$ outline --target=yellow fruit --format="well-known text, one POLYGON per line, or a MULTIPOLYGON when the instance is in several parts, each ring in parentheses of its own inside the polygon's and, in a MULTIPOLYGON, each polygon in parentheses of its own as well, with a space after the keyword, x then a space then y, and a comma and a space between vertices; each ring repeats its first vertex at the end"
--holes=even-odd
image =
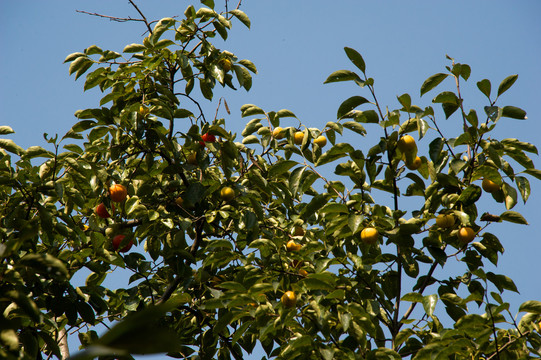
POLYGON ((455 219, 453 215, 447 214, 439 214, 436 218, 436 225, 441 228, 447 228, 452 227, 455 223, 455 219))
POLYGON ((299 269, 298 273, 300 273, 298 274, 304 277, 308 276, 308 272, 307 271, 303 269, 299 269))
POLYGON ((284 307, 289 308, 295 307, 297 300, 296 294, 292 291, 288 291, 284 293, 281 298, 281 301, 284 307))
POLYGON ((228 59, 224 59, 222 60, 221 61, 221 65, 224 71, 227 72, 231 70, 232 66, 232 62, 228 59))
POLYGON ((273 130, 272 134, 275 139, 283 139, 284 137, 283 128, 281 127, 277 127, 273 130))
POLYGON ((149 114, 149 110, 146 106, 142 105, 141 105, 139 109, 139 114, 143 117, 144 117, 149 114))
POLYGON ((459 230, 458 235, 458 237, 459 241, 463 244, 467 244, 469 243, 475 238, 476 234, 474 230, 472 228, 468 227, 463 227, 459 230))
POLYGON ((294 231, 293 235, 296 236, 304 236, 305 231, 304 230, 301 226, 296 226, 294 227, 294 231))
POLYGON ((287 251, 292 252, 299 251, 302 247, 302 245, 297 243, 293 240, 289 240, 286 245, 286 247, 287 251))
POLYGON ((494 182, 486 178, 484 178, 482 182, 482 186, 483 190, 489 193, 491 193, 496 191, 500 189, 500 186, 494 182))
POLYGON ((364 228, 361 232, 361 241, 366 244, 370 245, 376 243, 378 239, 378 233, 376 229, 372 227, 366 227, 368 228, 364 228))
POLYGON ((197 154, 195 152, 191 152, 193 153, 188 154, 187 159, 187 163, 193 165, 197 165, 197 154))
POLYGON ((220 196, 223 201, 230 201, 234 199, 235 195, 235 191, 230 187, 226 187, 228 186, 224 187, 223 187, 220 192, 220 196))
POLYGON ((327 144, 327 140, 325 136, 322 135, 318 137, 312 141, 321 148, 325 146, 327 144))
POLYGON ((180 206, 182 207, 184 200, 180 197, 178 197, 175 199, 175 203, 180 206))
POLYGON ((411 152, 416 149, 416 145, 415 141, 413 137, 409 135, 405 135, 400 138, 397 145, 399 150, 403 153, 407 153, 411 152))
POLYGON ((304 133, 301 131, 296 131, 294 135, 294 143, 298 145, 301 145, 303 141, 304 137, 304 133))
POLYGON ((416 156, 414 160, 411 162, 406 161, 406 167, 410 170, 416 170, 421 166, 422 162, 421 158, 418 156, 416 156))
POLYGON ((120 184, 113 184, 109 189, 109 194, 112 201, 117 202, 122 202, 126 199, 127 195, 127 191, 126 187, 120 184))

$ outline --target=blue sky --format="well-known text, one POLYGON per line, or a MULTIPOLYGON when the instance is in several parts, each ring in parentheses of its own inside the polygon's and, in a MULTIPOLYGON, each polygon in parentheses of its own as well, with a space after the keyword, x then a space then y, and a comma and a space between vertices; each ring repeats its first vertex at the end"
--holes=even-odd
MULTIPOLYGON (((419 99, 419 89, 424 80, 432 74, 445 71, 446 54, 472 67, 471 79, 461 88, 466 108, 475 108, 480 115, 486 103, 475 84, 484 77, 492 81, 493 92, 504 78, 512 74, 519 74, 518 82, 501 98, 500 105, 515 105, 528 111, 528 121, 504 119, 498 123, 494 138, 518 138, 540 147, 541 53, 541 2, 534 0, 516 2, 506 1, 356 1, 351 0, 325 1, 243 0, 241 8, 253 21, 249 30, 236 21, 226 43, 218 42, 218 46, 254 62, 259 71, 251 91, 216 90, 216 98, 225 97, 232 111, 231 116, 222 113, 231 129, 240 133, 246 120, 241 118, 239 108, 246 103, 253 103, 267 110, 290 109, 308 126, 322 128, 326 122, 335 120, 337 108, 343 100, 354 95, 369 96, 368 92, 345 83, 322 85, 327 76, 337 69, 353 69, 343 50, 344 46, 355 48, 364 56, 369 76, 374 78, 378 101, 392 109, 399 107, 396 96, 409 92, 414 103, 423 107, 430 105, 436 90, 419 99)), ((77 13, 75 9, 122 17, 138 17, 127 1, 94 0, 50 1, 27 0, 15 1, 0 1, 0 125, 10 125, 17 133, 10 137, 24 148, 34 145, 46 146, 42 136, 44 132, 63 135, 75 122, 73 113, 78 109, 98 106, 99 91, 83 92, 83 79, 76 81, 68 75, 68 65, 62 63, 66 55, 95 44, 105 49, 121 51, 126 44, 140 42, 145 28, 139 23, 118 23, 77 13)), ((524 226, 505 223, 492 225, 491 231, 497 234, 506 249, 496 272, 509 275, 519 287, 520 295, 507 294, 514 313, 522 301, 541 298, 541 283, 537 275, 541 245, 541 229, 539 210, 541 206, 541 183, 531 178, 532 194, 525 207, 520 203, 513 209, 522 213, 532 225, 524 226)), ((136 1, 150 20, 182 14, 189 2, 176 0, 144 1, 136 1)), ((458 117, 442 122, 445 129, 456 135, 460 128, 458 117)), ((493 205, 484 195, 481 203, 497 214, 505 210, 501 204, 493 205)), ((343 140, 358 143, 361 148, 373 143, 370 138, 357 139, 350 134, 343 140)), ((214 114, 216 103, 204 105, 209 114, 214 114)), ((533 155, 534 164, 541 168, 540 157, 533 155)), ((379 137, 378 127, 367 128, 379 137)), ((429 144, 418 143, 421 149, 429 144)), ((217 8, 224 2, 216 0, 217 8)))

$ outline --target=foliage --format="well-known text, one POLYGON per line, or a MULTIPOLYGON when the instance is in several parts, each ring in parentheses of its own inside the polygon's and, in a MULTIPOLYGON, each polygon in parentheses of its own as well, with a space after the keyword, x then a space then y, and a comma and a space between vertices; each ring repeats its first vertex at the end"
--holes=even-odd
MULTIPOLYGON (((437 359, 519 359, 539 358, 541 301, 525 301, 517 311, 525 313, 518 323, 501 294, 518 289, 509 277, 485 270, 486 261, 496 265, 504 249, 495 233, 499 222, 528 223, 513 207, 531 194, 528 177, 541 178, 528 154, 539 154, 535 146, 516 139, 497 139, 490 136, 500 120, 527 118, 521 108, 497 105, 501 96, 516 82, 517 74, 504 79, 494 95, 488 79, 476 83, 488 102, 481 111, 465 109, 460 87, 470 78, 471 68, 450 58, 446 71, 429 77, 420 88, 421 97, 448 83, 452 85, 431 99, 443 110, 414 105, 409 94, 398 96, 399 108, 390 111, 379 103, 363 57, 350 47, 344 50, 356 69, 332 72, 325 83, 353 81, 370 99, 354 94, 339 106, 336 119, 322 129, 308 128, 289 110, 268 111, 250 103, 240 109, 247 124, 239 138, 227 129, 224 119, 205 117, 197 97, 212 100, 215 85, 250 89, 255 65, 211 44, 216 34, 225 39, 235 19, 250 27, 249 18, 239 9, 218 13, 208 0, 201 9, 187 8, 182 19, 165 18, 155 23, 141 44, 130 44, 120 53, 93 46, 68 56, 69 72, 78 78, 86 74, 84 90, 98 87, 104 94, 99 107, 76 112, 78 121, 64 137, 44 135, 50 151, 37 145, 24 150, 9 139, 1 138, 0 177, 0 289, 0 353, 3 358, 36 357, 40 353, 61 357, 62 337, 77 331, 83 351, 76 358, 163 352, 178 358, 240 359, 259 343, 269 358, 366 359, 392 358, 437 359), (481 179, 490 179, 500 187, 490 195, 503 211, 497 216, 479 208, 481 179), (368 131, 381 135, 367 152, 339 140, 345 131, 364 137, 368 131), (113 183, 127 187, 128 200, 113 204, 107 191, 113 183), (128 288, 109 288, 106 281, 120 271, 130 272, 128 288), (461 134, 448 138, 440 127, 442 117, 460 123, 461 134), (126 253, 114 252, 111 240, 119 234, 126 235, 120 248, 132 241, 139 246, 126 253), (413 151, 402 153, 397 143, 407 133, 417 138, 413 151), (472 227, 476 239, 467 244, 456 236, 462 227, 472 227), (437 227, 433 221, 439 213, 452 215, 455 220, 447 227, 437 227), (377 229, 377 243, 360 241, 363 228, 377 229), (279 300, 287 290, 296 293, 296 306, 284 305, 279 300), (421 201, 408 212, 399 201, 410 197, 421 201), (119 321, 100 338, 93 327, 119 321), (100 218, 94 210, 102 202, 112 217, 100 218), (330 141, 327 149, 312 142, 322 134, 330 141), (74 275, 88 273, 84 285, 73 283, 74 275), (410 171, 411 161, 420 156, 421 167, 410 171), (437 268, 447 268, 446 277, 435 278, 437 268), (303 131, 302 144, 295 144, 295 132, 303 131), (453 274, 455 260, 464 268, 453 274), (291 239, 302 246, 285 246, 291 239), (273 128, 284 128, 278 137, 273 128)), ((14 132, 9 126, 1 126, 1 136, 14 132)))

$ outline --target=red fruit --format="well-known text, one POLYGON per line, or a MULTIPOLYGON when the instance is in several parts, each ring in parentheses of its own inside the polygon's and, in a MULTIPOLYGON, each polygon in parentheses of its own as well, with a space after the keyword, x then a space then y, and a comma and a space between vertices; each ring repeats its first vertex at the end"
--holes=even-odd
MULTIPOLYGON (((105 219, 111 217, 111 216, 106 207, 104 203, 100 203, 96 208, 95 211, 96 215, 97 215, 100 217, 105 219)), ((114 205, 112 208, 113 212, 114 212, 114 205)))
POLYGON ((116 251, 123 253, 129 251, 133 245, 133 242, 131 241, 125 246, 122 249, 118 250, 119 247, 125 237, 125 235, 116 235, 113 239, 112 241, 113 249, 116 251))
POLYGON ((212 134, 208 133, 206 133, 201 136, 201 138, 200 145, 204 146, 206 142, 214 143, 216 141, 216 137, 212 134))

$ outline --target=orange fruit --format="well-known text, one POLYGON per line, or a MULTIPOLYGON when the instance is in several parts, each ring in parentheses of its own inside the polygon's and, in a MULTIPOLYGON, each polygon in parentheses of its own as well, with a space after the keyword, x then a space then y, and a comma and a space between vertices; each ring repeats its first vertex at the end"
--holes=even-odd
POLYGON ((281 127, 277 127, 273 130, 272 134, 275 139, 280 139, 284 138, 283 128, 281 127))
POLYGON ((314 139, 313 143, 317 145, 321 148, 325 146, 327 144, 327 140, 325 136, 322 135, 314 139))
POLYGON ((463 244, 467 244, 469 243, 475 238, 476 234, 474 230, 470 227, 463 227, 459 230, 458 235, 458 237, 459 241, 463 244))
POLYGON ((366 244, 370 245, 376 243, 378 239, 378 233, 376 229, 372 227, 366 227, 368 228, 364 228, 361 232, 361 241, 366 244))
POLYGON ((122 202, 126 199, 127 195, 127 191, 126 187, 120 184, 113 184, 109 189, 109 194, 112 201, 117 202, 122 202))
POLYGON ((494 182, 486 178, 485 177, 482 181, 482 187, 485 192, 490 193, 494 192, 500 189, 500 186, 494 182))
POLYGON ((294 135, 294 143, 297 145, 301 145, 303 141, 304 137, 304 133, 301 131, 296 131, 294 135))
POLYGON ((452 227, 455 223, 455 219, 453 215, 449 214, 439 214, 436 218, 436 225, 441 228, 447 228, 452 227))
POLYGON ((224 187, 223 187, 220 192, 220 196, 223 201, 230 201, 234 199, 235 195, 235 191, 230 187, 226 187, 228 186, 224 187))
POLYGON ((296 294, 292 291, 288 291, 284 293, 281 298, 281 301, 284 307, 289 308, 295 307, 297 300, 296 294))
POLYGON ((406 161, 406 167, 410 170, 416 170, 421 166, 422 162, 421 158, 418 156, 416 156, 414 160, 411 162, 406 161))
POLYGON ((232 62, 228 59, 222 59, 220 63, 221 63, 222 69, 226 72, 230 71, 232 68, 232 62))
POLYGON ((416 148, 416 144, 415 141, 413 137, 409 135, 404 135, 399 140, 397 145, 399 150, 403 153, 407 153, 411 152, 416 148))
POLYGON ((286 245, 286 247, 287 251, 292 252, 299 251, 302 247, 302 245, 297 243, 293 240, 289 240, 286 245))

